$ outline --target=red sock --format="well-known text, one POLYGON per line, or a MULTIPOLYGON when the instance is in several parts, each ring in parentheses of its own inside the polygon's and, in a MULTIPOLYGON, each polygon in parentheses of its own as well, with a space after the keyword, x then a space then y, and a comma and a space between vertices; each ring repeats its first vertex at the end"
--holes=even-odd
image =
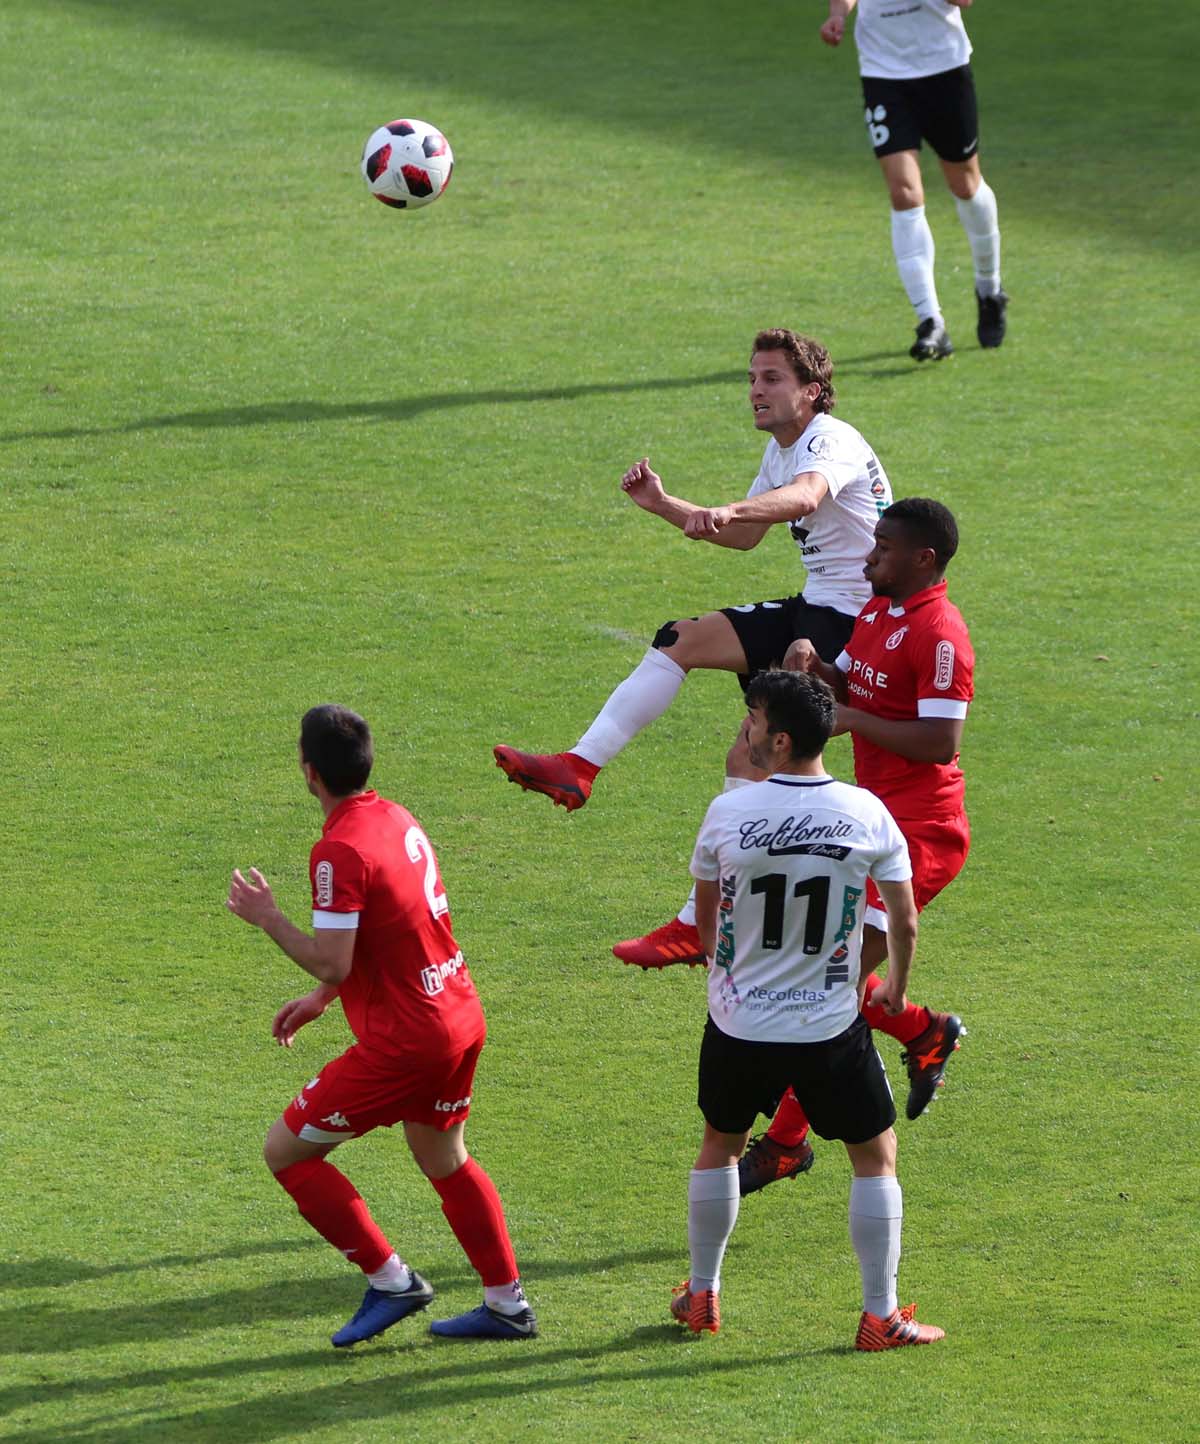
POLYGON ((501 1200, 492 1179, 470 1156, 466 1163, 449 1177, 429 1180, 441 1198, 443 1214, 485 1287, 509 1284, 518 1278, 517 1265, 507 1229, 501 1200))
POLYGON ((364 1200, 347 1177, 324 1159, 312 1158, 289 1165, 275 1174, 275 1178, 294 1200, 302 1217, 326 1240, 366 1273, 377 1271, 393 1253, 391 1245, 375 1223, 364 1200))
POLYGON ((809 1130, 809 1124, 806 1116, 793 1091, 789 1088, 786 1092, 768 1128, 767 1136, 774 1142, 784 1147, 793 1148, 803 1142, 809 1130))
POLYGON ((888 1015, 882 1008, 872 1006, 866 1001, 883 981, 877 974, 873 973, 868 980, 864 996, 863 1015, 872 1029, 882 1031, 904 1044, 911 1042, 929 1027, 932 1021, 928 1008, 910 1003, 903 1013, 895 1016, 888 1015))

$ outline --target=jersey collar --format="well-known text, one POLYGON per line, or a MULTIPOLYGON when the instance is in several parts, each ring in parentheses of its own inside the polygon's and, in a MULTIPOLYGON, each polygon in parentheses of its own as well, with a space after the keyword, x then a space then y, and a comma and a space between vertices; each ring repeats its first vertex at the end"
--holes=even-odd
POLYGON ((351 795, 338 804, 328 816, 325 821, 322 830, 323 835, 328 832, 335 823, 345 817, 349 811, 359 806, 373 802, 377 799, 377 793, 373 790, 368 790, 362 793, 351 795))
POLYGON ((944 580, 907 598, 901 605, 889 605, 888 611, 890 616, 897 617, 902 616, 912 612, 925 605, 945 597, 947 589, 946 581, 944 580))
POLYGON ((793 774, 773 774, 765 781, 780 785, 792 787, 812 787, 823 786, 832 782, 834 778, 827 774, 809 777, 799 777, 793 774))

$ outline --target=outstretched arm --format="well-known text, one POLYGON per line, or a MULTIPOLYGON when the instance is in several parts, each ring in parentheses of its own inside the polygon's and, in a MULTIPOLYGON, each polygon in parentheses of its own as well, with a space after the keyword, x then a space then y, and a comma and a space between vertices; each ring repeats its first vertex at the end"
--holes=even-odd
POLYGON ((652 469, 647 458, 642 458, 623 475, 621 485, 626 494, 641 508, 662 518, 694 538, 701 538, 729 548, 748 550, 757 545, 769 528, 769 524, 728 526, 722 530, 715 529, 709 534, 689 529, 689 523, 699 514, 708 515, 710 510, 666 493, 660 478, 652 469))
POLYGON ((828 483, 819 473, 799 473, 786 485, 717 508, 694 508, 684 527, 686 535, 699 539, 719 541, 720 535, 726 528, 746 525, 766 528, 777 523, 799 520, 812 514, 828 491, 828 483))
POLYGON ((353 928, 318 929, 314 935, 306 933, 289 921, 278 907, 265 877, 255 868, 250 868, 250 878, 243 877, 239 869, 234 869, 226 905, 229 910, 248 923, 261 929, 300 967, 320 982, 336 988, 350 972, 356 932, 353 928))

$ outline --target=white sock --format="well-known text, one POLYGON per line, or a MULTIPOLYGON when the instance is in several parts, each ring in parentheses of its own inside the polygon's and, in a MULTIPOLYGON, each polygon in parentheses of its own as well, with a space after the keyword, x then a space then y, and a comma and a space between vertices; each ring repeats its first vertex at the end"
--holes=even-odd
POLYGON ((686 672, 658 649, 650 648, 634 670, 612 693, 599 714, 572 751, 597 766, 607 765, 637 733, 654 721, 667 710, 686 678, 686 672))
POLYGON ((412 1285, 412 1272, 408 1265, 393 1253, 378 1270, 367 1275, 370 1286, 382 1292, 404 1292, 412 1285))
POLYGON ((1000 288, 1000 238, 996 197, 986 181, 982 181, 971 200, 955 199, 960 220, 967 234, 973 258, 976 290, 982 296, 994 295, 1000 288))
POLYGON ((897 1307, 897 1275, 901 1249, 902 1191, 895 1176, 852 1178, 849 1215, 851 1241, 859 1260, 863 1294, 863 1309, 881 1318, 888 1318, 897 1307))
POLYGON ((688 1192, 688 1231, 691 1272, 689 1287, 693 1293, 708 1290, 718 1292, 720 1287, 720 1269, 725 1249, 737 1219, 740 1199, 737 1166, 691 1171, 688 1192))
POLYGON ((510 1315, 520 1314, 529 1305, 519 1278, 502 1286, 484 1286, 485 1303, 497 1312, 510 1315))
MULTIPOLYGON (((677 920, 684 924, 694 926, 696 921, 695 902, 696 891, 694 883, 690 890, 686 901, 677 915, 677 920)), ((724 780, 723 792, 728 792, 752 784, 754 779, 731 776, 727 775, 724 780)))
POLYGON ((898 271, 904 288, 920 322, 932 317, 942 320, 934 278, 935 245, 923 205, 905 210, 892 210, 891 215, 892 243, 898 271))

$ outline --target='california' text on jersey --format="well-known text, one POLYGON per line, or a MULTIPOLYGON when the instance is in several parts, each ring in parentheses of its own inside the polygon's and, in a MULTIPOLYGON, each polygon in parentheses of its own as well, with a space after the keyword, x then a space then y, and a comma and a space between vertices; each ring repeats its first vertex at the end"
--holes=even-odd
POLYGON ((868 875, 878 881, 903 881, 911 877, 907 845, 886 808, 866 790, 830 778, 777 774, 765 781, 719 795, 709 807, 694 850, 691 867, 693 877, 720 884, 716 953, 709 974, 709 1010, 714 1022, 728 1035, 753 1041, 818 1042, 840 1035, 856 1017, 864 897, 868 875))

